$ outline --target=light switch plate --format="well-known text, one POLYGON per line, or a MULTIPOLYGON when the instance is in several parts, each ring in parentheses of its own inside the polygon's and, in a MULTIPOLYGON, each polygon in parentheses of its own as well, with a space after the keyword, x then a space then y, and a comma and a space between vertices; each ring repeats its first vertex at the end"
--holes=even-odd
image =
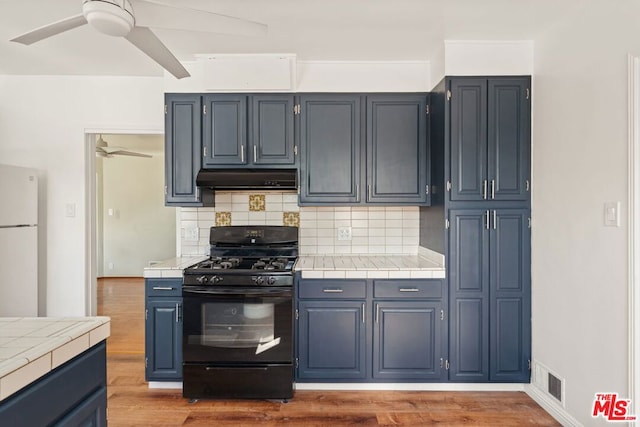
POLYGON ((604 226, 619 227, 620 225, 620 202, 606 202, 604 205, 604 226))
POLYGON ((76 215, 76 207, 75 203, 67 203, 65 207, 65 213, 66 217, 75 217, 76 215))

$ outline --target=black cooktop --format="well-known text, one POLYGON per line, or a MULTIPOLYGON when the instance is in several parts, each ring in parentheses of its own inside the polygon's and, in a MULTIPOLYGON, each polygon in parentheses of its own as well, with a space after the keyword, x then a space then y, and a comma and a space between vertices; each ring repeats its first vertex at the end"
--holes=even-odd
POLYGON ((243 271, 252 272, 282 272, 291 271, 295 262, 295 257, 247 257, 243 258, 230 256, 232 257, 212 257, 195 265, 188 268, 186 272, 192 272, 197 269, 199 273, 209 272, 218 273, 243 271))

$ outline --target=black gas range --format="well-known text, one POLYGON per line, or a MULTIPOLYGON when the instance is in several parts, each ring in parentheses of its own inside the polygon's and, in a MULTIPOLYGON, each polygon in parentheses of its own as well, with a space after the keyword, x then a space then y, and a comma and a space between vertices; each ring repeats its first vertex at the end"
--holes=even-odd
POLYGON ((184 270, 183 285, 188 286, 209 285, 232 286, 293 286, 293 269, 298 253, 298 227, 274 226, 226 226, 224 227, 212 227, 210 231, 210 258, 184 270))
POLYGON ((183 271, 183 396, 193 399, 206 398, 245 398, 288 399, 293 396, 293 269, 298 253, 298 227, 270 226, 228 226, 210 228, 210 258, 183 271))

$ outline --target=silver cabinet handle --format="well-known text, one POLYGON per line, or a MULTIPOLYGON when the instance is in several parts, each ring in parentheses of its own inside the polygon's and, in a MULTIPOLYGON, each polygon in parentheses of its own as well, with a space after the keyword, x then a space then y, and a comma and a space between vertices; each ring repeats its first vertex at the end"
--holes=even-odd
POLYGON ((199 201, 200 197, 200 187, 196 187, 195 200, 195 201, 199 201))
POLYGON ((375 319, 375 323, 379 323, 379 304, 376 304, 376 310, 375 319))
POLYGON ((486 179, 484 180, 483 181, 483 199, 487 199, 487 185, 488 183, 486 179))
POLYGON ((491 199, 495 199, 495 179, 492 179, 491 182, 491 199))
POLYGON ((255 143, 253 146, 253 161, 255 162, 257 159, 257 146, 255 143))
POLYGON ((176 303, 175 306, 175 313, 176 323, 180 322, 179 321, 179 303, 176 303))
POLYGON ((493 229, 496 230, 497 228, 497 214, 495 209, 493 212, 493 229))
POLYGON ((155 286, 151 289, 155 290, 164 291, 170 291, 175 289, 173 287, 155 286))
POLYGON ((485 226, 488 231, 490 228, 490 214, 489 210, 486 210, 486 212, 485 226))
POLYGON ((419 289, 417 288, 399 288, 399 292, 419 292, 419 289))
POLYGON ((241 145, 241 162, 244 163, 245 161, 245 152, 244 145, 241 145))
POLYGON ((326 293, 343 293, 343 289, 337 288, 323 288, 323 292, 326 293))
POLYGON ((362 303, 362 323, 365 323, 365 303, 362 303))

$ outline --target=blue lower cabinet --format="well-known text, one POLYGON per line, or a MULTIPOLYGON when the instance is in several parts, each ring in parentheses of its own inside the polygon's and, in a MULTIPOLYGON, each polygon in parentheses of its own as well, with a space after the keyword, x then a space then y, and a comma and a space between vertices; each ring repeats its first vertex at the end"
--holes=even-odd
POLYGON ((363 379, 366 375, 366 327, 365 322, 364 301, 300 301, 299 306, 298 323, 299 327, 298 336, 298 379, 333 379, 337 380, 356 379, 363 379))
POLYGON ((145 381, 182 381, 182 314, 181 279, 146 279, 145 285, 145 381))
POLYGON ((530 243, 531 235, 528 226, 529 210, 521 208, 478 209, 474 208, 450 209, 448 274, 450 287, 450 323, 449 346, 450 364, 449 379, 453 381, 474 382, 528 382, 530 377, 529 363, 531 351, 530 243))
POLYGON ((442 380, 446 377, 444 347, 446 324, 444 320, 443 301, 444 281, 435 279, 417 280, 402 279, 396 280, 347 280, 299 279, 297 283, 297 382, 374 382, 397 381, 414 382, 442 380))
POLYGON ((0 402, 0 425, 15 427, 53 426, 60 427, 107 427, 106 414, 107 403, 106 382, 106 342, 103 341, 52 371, 17 393, 0 402))
POLYGON ((443 311, 441 302, 421 301, 414 302, 392 301, 374 301, 373 354, 373 378, 380 379, 411 380, 432 380, 441 379, 444 361, 441 355, 443 311))

